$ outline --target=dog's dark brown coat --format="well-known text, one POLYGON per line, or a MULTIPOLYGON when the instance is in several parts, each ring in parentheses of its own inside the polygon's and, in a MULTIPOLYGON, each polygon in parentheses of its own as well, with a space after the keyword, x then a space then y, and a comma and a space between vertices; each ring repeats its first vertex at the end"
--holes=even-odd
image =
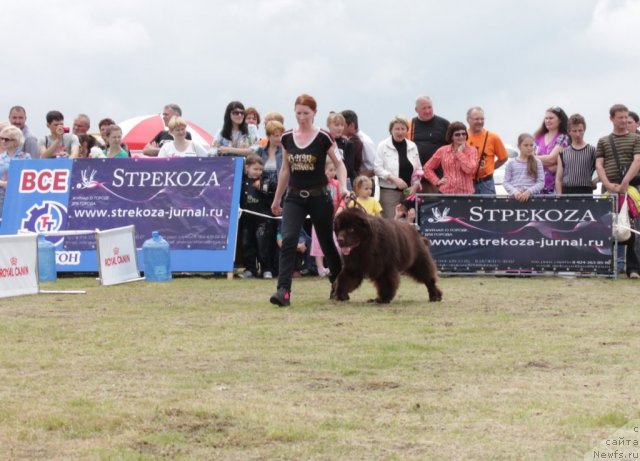
POLYGON ((334 228, 343 260, 343 267, 335 282, 334 288, 336 300, 348 300, 350 292, 359 287, 364 277, 370 278, 376 286, 378 297, 374 300, 379 303, 388 303, 395 297, 400 281, 400 274, 405 273, 427 286, 430 301, 441 301, 442 291, 436 286, 437 278, 437 267, 429 252, 429 241, 425 238, 410 224, 368 215, 358 207, 343 210, 334 220, 334 228))

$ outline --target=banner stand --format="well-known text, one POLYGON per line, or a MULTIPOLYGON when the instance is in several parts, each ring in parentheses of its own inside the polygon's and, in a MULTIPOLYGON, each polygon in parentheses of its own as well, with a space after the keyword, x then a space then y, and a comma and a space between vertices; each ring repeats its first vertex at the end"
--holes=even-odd
MULTIPOLYGON (((100 284, 105 286, 144 280, 137 270, 137 252, 135 246, 135 226, 129 226, 102 231, 98 229, 92 230, 73 230, 42 232, 41 234, 47 236, 70 236, 95 235, 99 257, 100 284)), ((26 242, 27 246, 21 250, 33 264, 29 269, 20 269, 25 273, 29 272, 34 280, 30 281, 26 289, 12 290, 0 290, 7 296, 23 294, 87 294, 86 290, 41 290, 39 286, 37 252, 37 233, 21 231, 15 236, 0 236, 0 267, 2 262, 3 250, 3 242, 12 243, 6 248, 17 249, 16 242, 26 242)), ((15 256, 7 254, 8 261, 15 267, 15 256)), ((7 274, 17 272, 17 270, 12 269, 7 274)))
POLYGON ((102 231, 96 229, 96 245, 99 264, 100 283, 105 286, 131 282, 144 280, 138 271, 136 244, 135 243, 135 225, 131 225, 102 231))
POLYGON ((0 236, 0 298, 31 294, 37 294, 39 290, 37 250, 37 234, 22 234, 20 235, 12 235, 0 236))

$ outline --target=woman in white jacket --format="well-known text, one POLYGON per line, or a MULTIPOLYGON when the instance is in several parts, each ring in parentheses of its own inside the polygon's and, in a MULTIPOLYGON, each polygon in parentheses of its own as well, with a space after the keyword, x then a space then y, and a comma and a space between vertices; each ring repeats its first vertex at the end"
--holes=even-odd
POLYGON ((380 192, 380 202, 382 206, 382 216, 389 219, 393 219, 395 214, 395 207, 408 195, 414 194, 419 190, 420 180, 415 175, 412 183, 412 176, 415 170, 422 170, 417 145, 406 138, 409 125, 408 120, 397 115, 391 121, 389 125, 390 136, 378 144, 374 166, 375 175, 379 178, 380 192))

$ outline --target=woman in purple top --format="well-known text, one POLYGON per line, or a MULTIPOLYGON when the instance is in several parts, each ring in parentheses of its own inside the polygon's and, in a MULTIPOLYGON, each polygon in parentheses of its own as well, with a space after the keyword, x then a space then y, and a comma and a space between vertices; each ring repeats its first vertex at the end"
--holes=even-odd
POLYGON ((550 194, 554 192, 556 170, 559 153, 570 144, 570 139, 568 135, 568 117, 564 111, 559 106, 555 106, 548 109, 545 113, 545 117, 541 126, 534 134, 537 158, 541 161, 544 168, 545 182, 542 194, 550 194))

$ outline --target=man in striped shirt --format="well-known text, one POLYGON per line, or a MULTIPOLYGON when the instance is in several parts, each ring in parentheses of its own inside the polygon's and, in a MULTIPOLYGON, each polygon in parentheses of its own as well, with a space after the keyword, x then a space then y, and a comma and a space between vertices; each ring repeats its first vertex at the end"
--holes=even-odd
MULTIPOLYGON (((596 169, 605 190, 613 194, 619 194, 619 199, 623 199, 628 187, 640 169, 640 135, 628 132, 627 122, 629 109, 620 103, 610 107, 610 119, 613 125, 613 131, 611 135, 600 138, 597 144, 596 153, 596 169), (612 143, 616 146, 614 152, 612 143)), ((627 245, 626 260, 626 272, 629 278, 640 279, 640 264, 635 249, 635 234, 631 232, 631 238, 623 244, 627 245)))

